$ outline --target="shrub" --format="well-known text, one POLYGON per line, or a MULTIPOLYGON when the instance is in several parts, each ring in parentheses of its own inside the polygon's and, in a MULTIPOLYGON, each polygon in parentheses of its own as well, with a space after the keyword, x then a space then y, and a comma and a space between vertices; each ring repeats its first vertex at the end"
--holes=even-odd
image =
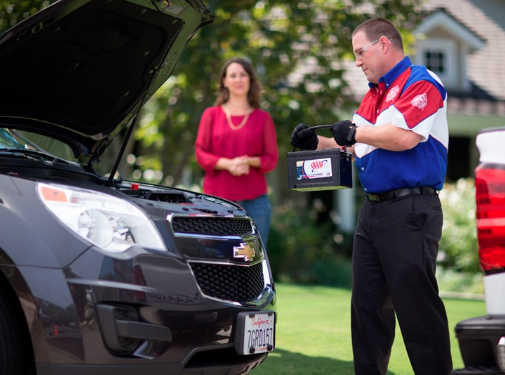
POLYGON ((352 236, 336 233, 334 224, 330 221, 322 223, 316 223, 317 210, 313 207, 307 207, 293 202, 289 202, 274 208, 268 244, 268 254, 275 281, 292 282, 349 287, 351 280, 350 261, 345 255, 345 248, 352 246, 352 236))
MULTIPOLYGON (((315 205, 310 208, 299 202, 291 201, 274 208, 268 246, 268 253, 275 281, 319 284, 332 286, 349 287, 351 283, 351 261, 353 234, 337 233, 335 224, 330 220, 320 223, 317 218, 320 208, 315 205)), ((454 183, 447 182, 440 194, 444 217, 443 228, 439 254, 439 275, 445 290, 455 290, 455 284, 459 285, 457 292, 474 289, 475 280, 481 279, 477 245, 475 218, 475 192, 473 179, 461 179, 454 183)), ((480 284, 476 288, 480 290, 480 284)))
POLYGON ((444 216, 444 220, 442 236, 440 243, 440 264, 445 268, 451 268, 457 272, 463 272, 476 273, 480 271, 479 259, 477 248, 477 242, 475 218, 475 188, 473 179, 461 179, 454 183, 446 183, 440 194, 444 216))

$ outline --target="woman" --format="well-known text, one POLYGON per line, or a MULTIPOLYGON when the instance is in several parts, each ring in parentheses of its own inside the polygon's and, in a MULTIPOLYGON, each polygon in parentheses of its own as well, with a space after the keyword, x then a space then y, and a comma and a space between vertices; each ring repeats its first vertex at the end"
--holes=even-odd
POLYGON ((217 98, 213 107, 207 108, 202 115, 195 147, 197 161, 205 172, 203 187, 204 193, 221 197, 235 202, 241 205, 255 221, 265 246, 267 244, 271 218, 271 206, 267 196, 267 185, 265 174, 275 169, 278 158, 278 153, 275 126, 269 113, 259 108, 261 89, 252 65, 244 58, 232 58, 225 63, 220 72, 217 98))

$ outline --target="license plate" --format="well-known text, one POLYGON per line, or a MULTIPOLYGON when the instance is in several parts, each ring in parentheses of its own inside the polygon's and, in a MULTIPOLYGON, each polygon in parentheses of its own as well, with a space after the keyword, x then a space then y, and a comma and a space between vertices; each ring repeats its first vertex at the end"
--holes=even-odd
POLYGON ((273 351, 275 344, 275 313, 272 311, 263 311, 261 312, 243 312, 238 314, 237 330, 235 342, 235 347, 238 353, 242 355, 258 354, 273 351))

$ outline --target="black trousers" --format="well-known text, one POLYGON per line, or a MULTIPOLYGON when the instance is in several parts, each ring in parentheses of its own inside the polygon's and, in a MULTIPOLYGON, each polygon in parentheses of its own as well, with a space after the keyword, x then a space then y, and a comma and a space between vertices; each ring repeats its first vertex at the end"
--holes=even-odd
POLYGON ((352 337, 355 375, 385 375, 395 334, 395 313, 398 321, 413 370, 416 375, 449 375, 452 369, 448 323, 445 308, 438 294, 438 287, 435 274, 438 245, 441 235, 443 220, 441 205, 438 195, 411 195, 403 197, 379 202, 365 201, 360 211, 354 239, 353 260, 352 325, 352 337))

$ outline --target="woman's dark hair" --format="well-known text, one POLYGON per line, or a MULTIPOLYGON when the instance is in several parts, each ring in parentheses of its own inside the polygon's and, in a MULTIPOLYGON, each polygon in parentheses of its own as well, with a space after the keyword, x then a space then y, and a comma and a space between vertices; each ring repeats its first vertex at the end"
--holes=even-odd
POLYGON ((222 67, 219 76, 219 81, 217 97, 214 104, 216 106, 226 103, 229 99, 229 90, 224 86, 223 82, 226 75, 227 70, 228 66, 234 63, 238 63, 242 66, 249 76, 250 82, 250 86, 249 91, 247 96, 249 104, 254 108, 259 108, 259 102, 261 94, 261 86, 258 80, 255 72, 251 63, 247 60, 243 58, 238 57, 232 58, 226 61, 222 67))

